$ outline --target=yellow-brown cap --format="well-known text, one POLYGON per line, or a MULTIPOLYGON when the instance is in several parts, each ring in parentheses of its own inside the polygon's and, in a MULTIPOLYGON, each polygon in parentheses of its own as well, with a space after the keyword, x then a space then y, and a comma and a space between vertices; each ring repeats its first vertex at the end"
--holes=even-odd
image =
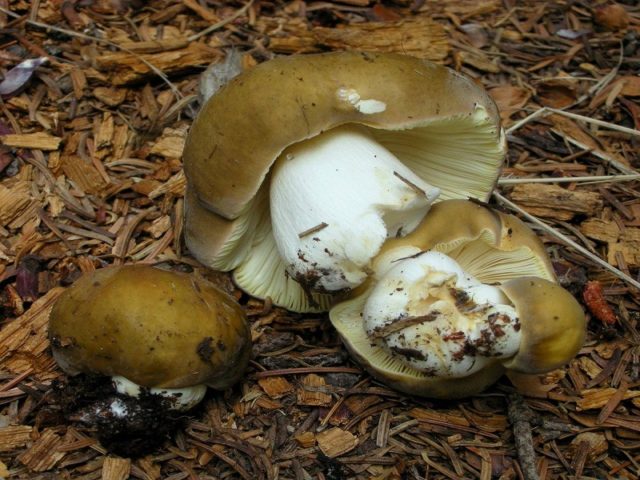
MULTIPOLYGON (((337 52, 322 54, 279 57, 259 65, 234 78, 205 104, 191 128, 184 151, 185 172, 201 203, 210 210, 226 218, 235 219, 256 194, 272 164, 286 147, 342 124, 355 123, 383 130, 407 130, 447 118, 471 117, 478 109, 483 109, 492 127, 485 140, 493 139, 494 144, 502 143, 499 117, 496 106, 485 91, 470 79, 442 66, 409 56, 383 53, 337 52), (385 109, 369 113, 358 104, 358 99, 379 101, 385 109)), ((494 153, 497 158, 483 160, 494 164, 494 180, 504 154, 502 146, 494 153)), ((469 185, 476 184, 478 178, 468 178, 469 185)), ((485 196, 492 185, 485 186, 485 196)), ((469 152, 469 165, 474 154, 469 152)))
MULTIPOLYGON (((249 250, 262 247, 260 239, 251 235, 249 225, 259 225, 269 213, 266 179, 276 159, 287 147, 319 135, 338 126, 351 123, 365 126, 373 138, 425 181, 441 189, 441 198, 487 198, 495 183, 505 154, 505 143, 496 106, 480 85, 448 68, 408 56, 385 53, 334 52, 321 54, 279 57, 252 68, 233 79, 207 101, 192 126, 184 149, 184 165, 188 186, 188 195, 185 216, 186 245, 198 260, 210 267, 223 270, 232 270, 247 260, 249 250)), ((302 303, 299 298, 289 301, 289 295, 272 293, 285 299, 276 303, 291 308, 294 303, 302 303)), ((242 288, 253 294, 254 285, 240 284, 242 288)), ((259 238, 267 238, 273 234, 267 228, 259 238)))
POLYGON ((49 336, 54 357, 61 368, 69 374, 90 373, 108 376, 122 376, 142 387, 181 388, 204 384, 223 390, 239 379, 247 366, 251 349, 249 329, 244 312, 234 299, 208 282, 196 276, 163 270, 149 266, 120 266, 104 268, 83 276, 61 295, 50 313, 49 336))
POLYGON ((445 200, 434 205, 416 229, 405 237, 389 239, 382 248, 373 266, 373 271, 384 270, 383 262, 387 264, 397 258, 395 252, 414 252, 434 250, 447 254, 459 263, 463 269, 484 283, 496 283, 524 276, 535 276, 555 281, 553 267, 542 242, 530 228, 516 217, 469 200, 445 200))
POLYGON ((506 368, 524 373, 543 373, 562 366, 575 356, 582 346, 586 335, 586 317, 578 302, 568 291, 556 284, 543 279, 531 277, 524 277, 505 282, 499 287, 515 307, 521 326, 521 340, 519 352, 503 364, 506 368))

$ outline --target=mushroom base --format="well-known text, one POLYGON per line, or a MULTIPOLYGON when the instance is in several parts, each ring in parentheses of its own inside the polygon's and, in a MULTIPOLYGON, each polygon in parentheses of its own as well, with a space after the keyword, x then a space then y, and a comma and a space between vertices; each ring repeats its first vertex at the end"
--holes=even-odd
POLYGON ((341 336, 343 343, 354 359, 361 366, 375 379, 398 391, 411 395, 443 400, 464 398, 479 394, 495 383, 506 371, 502 365, 497 362, 487 366, 483 369, 467 377, 459 378, 435 378, 430 379, 418 378, 413 378, 402 374, 396 375, 381 370, 369 361, 351 344, 347 338, 341 336))
POLYGON ((376 379, 397 390, 408 394, 437 399, 454 399, 467 397, 480 393, 498 380, 506 370, 497 359, 488 363, 480 370, 470 375, 462 377, 439 377, 416 370, 392 357, 385 350, 371 342, 362 325, 362 319, 360 315, 366 294, 355 299, 343 302, 333 307, 330 313, 330 319, 353 358, 376 379))
POLYGON ((183 427, 186 420, 185 414, 171 409, 171 403, 165 398, 158 395, 150 394, 143 388, 138 399, 117 393, 110 378, 100 376, 80 374, 54 384, 51 405, 60 409, 61 413, 67 420, 80 422, 96 428, 96 434, 102 445, 110 452, 128 457, 138 457, 146 455, 155 450, 177 430, 183 427))

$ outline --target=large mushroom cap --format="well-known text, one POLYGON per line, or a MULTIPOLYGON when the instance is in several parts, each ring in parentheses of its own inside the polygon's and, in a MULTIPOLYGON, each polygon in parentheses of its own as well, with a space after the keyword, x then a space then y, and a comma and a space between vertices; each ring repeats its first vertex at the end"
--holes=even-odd
MULTIPOLYGON (((367 300, 378 283, 399 260, 431 250, 445 253, 458 263, 464 271, 486 284, 499 284, 523 277, 540 277, 546 284, 554 285, 554 272, 542 243, 528 227, 514 216, 502 213, 474 202, 461 200, 449 200, 435 204, 415 231, 403 238, 388 240, 374 264, 374 272, 368 282, 352 292, 351 298, 334 306, 330 312, 330 318, 347 348, 353 355, 373 376, 395 388, 407 393, 437 398, 451 398, 472 395, 481 391, 499 378, 505 369, 498 358, 488 364, 481 370, 464 378, 443 378, 434 376, 411 367, 399 356, 390 355, 388 351, 373 342, 367 334, 363 325, 363 314, 367 300)), ((557 286, 556 294, 561 297, 561 288, 557 286)), ((511 299, 509 292, 504 293, 511 299)))
POLYGON ((499 287, 511 301, 517 311, 522 331, 522 338, 519 353, 505 363, 505 367, 523 373, 543 373, 562 366, 577 354, 584 342, 586 334, 586 317, 577 300, 567 291, 558 285, 549 281, 532 277, 523 277, 506 282, 499 287))
POLYGON ((151 388, 181 388, 204 384, 220 389, 226 388, 239 379, 248 363, 251 345, 248 325, 244 313, 235 300, 209 283, 195 276, 162 270, 148 266, 122 266, 105 268, 83 276, 58 299, 50 314, 49 335, 54 357, 63 370, 69 374, 90 373, 112 376, 122 376, 139 385, 151 388))
POLYGON ((306 293, 290 278, 284 278, 284 265, 271 260, 275 247, 271 228, 267 177, 276 159, 289 147, 345 124, 361 124, 371 137, 422 179, 442 191, 441 198, 486 198, 493 187, 505 152, 504 137, 495 105, 483 89, 472 81, 447 68, 423 60, 401 55, 341 52, 277 58, 254 67, 232 80, 206 103, 191 128, 184 151, 184 163, 188 184, 187 191, 185 237, 188 248, 202 263, 220 270, 237 270, 234 277, 239 286, 258 298, 270 296, 277 304, 296 311, 321 310, 328 306, 327 299, 306 293), (267 283, 256 281, 256 277, 278 279, 267 283))
MULTIPOLYGON (((271 166, 286 147, 345 123, 356 123, 371 127, 393 144, 403 142, 383 131, 402 131, 406 134, 419 127, 433 127, 432 146, 435 150, 466 137, 466 145, 459 145, 460 153, 468 153, 457 170, 468 174, 455 186, 466 193, 449 192, 453 197, 463 194, 485 199, 497 176, 504 152, 499 116, 495 105, 486 92, 471 80, 447 68, 421 59, 395 54, 338 52, 322 54, 280 57, 256 66, 233 79, 205 104, 191 128, 184 151, 185 172, 202 206, 228 219, 237 218, 256 194, 271 166), (483 170, 476 162, 485 163, 490 181, 472 174, 483 170), (480 118, 472 118, 480 111, 480 118)), ((456 160, 452 155, 438 162, 442 167, 456 160)), ((413 159, 417 164, 438 159, 413 159)))

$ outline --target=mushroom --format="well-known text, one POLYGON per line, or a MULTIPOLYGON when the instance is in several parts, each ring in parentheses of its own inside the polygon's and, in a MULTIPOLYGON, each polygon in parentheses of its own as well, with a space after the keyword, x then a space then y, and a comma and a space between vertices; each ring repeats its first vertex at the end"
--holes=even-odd
MULTIPOLYGON (((249 361, 251 345, 248 325, 243 311, 233 298, 203 279, 190 275, 162 270, 148 266, 120 266, 104 268, 83 276, 61 295, 52 309, 49 320, 49 336, 54 359, 69 376, 84 373, 112 377, 117 392, 137 398, 142 391, 167 398, 170 408, 186 411, 203 399, 207 387, 226 389, 240 379, 249 361)), ((116 415, 123 402, 115 401, 111 406, 116 415)))
POLYGON ((548 371, 568 362, 577 352, 584 340, 586 326, 585 317, 577 301, 565 290, 555 283, 552 267, 541 242, 528 227, 515 217, 469 201, 451 200, 437 203, 414 232, 404 238, 389 240, 373 263, 374 272, 367 282, 352 292, 351 298, 332 307, 330 318, 350 352, 373 376, 397 389, 407 393, 438 398, 455 398, 474 394, 491 385, 507 368, 530 374, 548 371))
POLYGON ((359 287, 371 272, 371 262, 387 239, 409 234, 427 213, 436 199, 471 198, 486 200, 496 180, 506 147, 496 107, 484 90, 469 79, 439 65, 403 55, 341 52, 277 58, 252 68, 230 81, 205 104, 189 133, 183 156, 187 180, 185 237, 187 246, 199 261, 212 268, 225 271, 234 270, 236 284, 255 297, 271 297, 274 303, 294 311, 327 310, 334 293, 359 287))

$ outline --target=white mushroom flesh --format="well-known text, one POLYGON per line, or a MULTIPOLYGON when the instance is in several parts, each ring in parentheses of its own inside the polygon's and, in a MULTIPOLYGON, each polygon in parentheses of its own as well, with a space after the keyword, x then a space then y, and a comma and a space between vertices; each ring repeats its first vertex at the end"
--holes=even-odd
POLYGON ((404 165, 384 147, 374 141, 364 128, 350 125, 337 128, 288 148, 278 160, 271 179, 270 200, 273 232, 278 250, 284 260, 289 275, 311 291, 335 291, 356 287, 365 280, 369 272, 371 260, 388 237, 403 236, 415 229, 439 194, 439 190, 425 182, 404 165))
MULTIPOLYGON (((149 393, 162 396, 169 400, 171 409, 181 411, 186 411, 197 405, 204 397, 206 393, 206 385, 196 385, 191 387, 175 389, 159 388, 151 388, 147 389, 149 393)), ((142 390, 141 386, 133 382, 122 376, 113 376, 112 380, 117 392, 136 398, 138 398, 142 390)))
POLYGON ((431 375, 441 377, 460 377, 469 375, 481 369, 494 358, 510 358, 518 352, 520 341, 520 325, 516 312, 499 288, 483 284, 462 269, 453 259, 439 252, 431 251, 398 261, 383 277, 370 293, 363 310, 364 327, 370 339, 392 355, 402 358, 411 367, 431 375))

